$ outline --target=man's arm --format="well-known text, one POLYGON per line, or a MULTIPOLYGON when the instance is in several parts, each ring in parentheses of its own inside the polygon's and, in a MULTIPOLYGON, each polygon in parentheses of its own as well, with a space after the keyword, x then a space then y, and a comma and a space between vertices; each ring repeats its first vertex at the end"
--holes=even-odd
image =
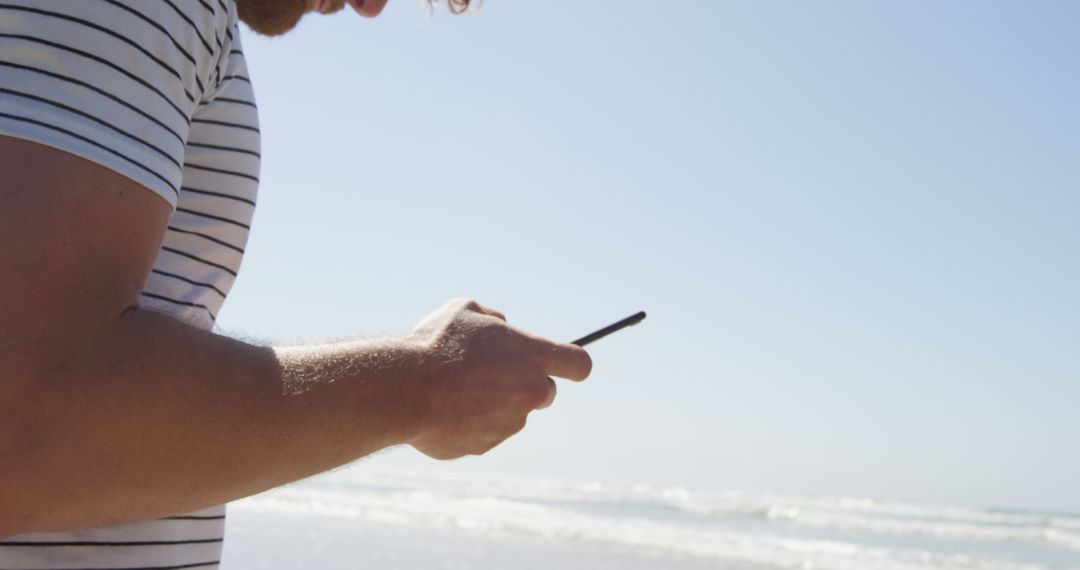
POLYGON ((528 412, 549 402, 554 393, 548 374, 580 379, 589 374, 589 357, 577 347, 546 341, 507 326, 498 313, 463 300, 446 305, 406 337, 277 349, 252 346, 200 330, 138 306, 138 295, 158 250, 169 214, 167 203, 123 176, 72 155, 31 143, 0 136, 0 239, 5 246, 0 263, 0 506, 0 535, 99 526, 183 513, 235 499, 326 470, 391 445, 409 443, 437 458, 484 452, 522 428, 528 412))

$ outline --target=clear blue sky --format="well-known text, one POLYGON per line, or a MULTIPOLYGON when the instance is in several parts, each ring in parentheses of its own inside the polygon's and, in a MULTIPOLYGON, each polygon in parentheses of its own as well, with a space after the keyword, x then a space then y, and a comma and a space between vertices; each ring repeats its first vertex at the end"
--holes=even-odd
MULTIPOLYGON (((478 468, 603 479, 637 479, 778 492, 851 495, 1080 511, 1080 223, 1080 4, 1073 2, 750 1, 604 2, 489 0, 475 17, 453 17, 442 11, 429 21, 411 0, 392 0, 382 18, 369 22, 350 13, 308 17, 293 34, 274 40, 243 38, 261 108, 264 160, 259 208, 241 277, 218 323, 230 333, 264 340, 400 333, 451 296, 470 296, 504 311, 514 323, 554 338, 571 339, 642 308, 651 313, 646 323, 594 345, 595 375, 583 385, 563 384, 554 408, 534 414, 526 431, 474 465, 478 468)), ((415 462, 404 449, 390 459, 415 462)))

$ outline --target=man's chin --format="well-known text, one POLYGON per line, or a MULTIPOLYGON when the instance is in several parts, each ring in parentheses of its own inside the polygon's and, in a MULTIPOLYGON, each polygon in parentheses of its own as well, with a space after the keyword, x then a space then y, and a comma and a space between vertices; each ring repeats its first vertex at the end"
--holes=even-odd
POLYGON ((286 33, 291 30, 297 25, 307 9, 307 2, 303 0, 237 0, 238 15, 240 20, 258 34, 269 36, 278 36, 286 33))

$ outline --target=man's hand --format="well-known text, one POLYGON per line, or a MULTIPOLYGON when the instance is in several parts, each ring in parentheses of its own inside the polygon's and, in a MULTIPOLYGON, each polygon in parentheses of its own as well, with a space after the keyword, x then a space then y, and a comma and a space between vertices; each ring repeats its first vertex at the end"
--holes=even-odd
POLYGON ((522 429, 530 412, 550 405, 555 397, 555 384, 550 375, 581 381, 589 375, 592 361, 584 350, 574 345, 552 342, 511 327, 501 313, 468 300, 458 299, 450 302, 421 322, 408 338, 421 346, 425 359, 422 369, 424 388, 430 397, 424 406, 419 435, 410 442, 416 449, 436 459, 450 459, 469 454, 483 454, 522 429))

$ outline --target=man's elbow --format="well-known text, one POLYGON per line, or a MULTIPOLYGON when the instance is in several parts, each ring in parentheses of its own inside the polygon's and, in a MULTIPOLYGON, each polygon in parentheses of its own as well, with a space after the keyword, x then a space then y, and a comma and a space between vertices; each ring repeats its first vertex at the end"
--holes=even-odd
MULTIPOLYGON (((26 532, 27 521, 21 519, 15 514, 14 509, 8 508, 6 492, 0 492, 0 541, 4 540, 10 537, 26 532)), ((0 484, 6 485, 7 481, 0 476, 0 484)))
POLYGON ((26 486, 23 481, 26 466, 20 464, 19 457, 8 449, 10 437, 5 425, 4 432, 0 435, 3 439, 0 443, 0 474, 0 540, 15 535, 29 532, 33 525, 31 518, 31 512, 26 509, 26 486))
POLYGON ((36 367, 26 365, 33 360, 24 353, 17 357, 8 358, 0 352, 0 539, 13 535, 37 530, 34 518, 41 515, 42 506, 34 503, 39 493, 32 492, 34 480, 40 476, 43 456, 49 441, 56 440, 50 435, 48 406, 42 405, 41 380, 30 371, 36 367))

